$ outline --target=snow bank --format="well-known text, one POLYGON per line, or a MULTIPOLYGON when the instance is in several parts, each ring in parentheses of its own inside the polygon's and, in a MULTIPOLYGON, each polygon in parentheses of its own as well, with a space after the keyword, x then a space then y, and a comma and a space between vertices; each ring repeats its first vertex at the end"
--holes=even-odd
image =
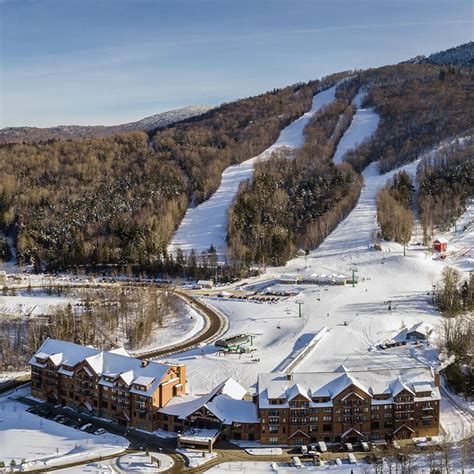
MULTIPOLYGON (((0 459, 8 465, 12 459, 19 465, 23 458, 26 462, 25 469, 40 469, 59 465, 70 462, 85 461, 94 457, 111 455, 122 452, 128 445, 128 441, 124 438, 110 434, 95 436, 32 414, 26 411, 27 407, 14 399, 6 396, 0 398, 0 459)), ((29 388, 14 393, 14 397, 25 396, 29 393, 29 388)))

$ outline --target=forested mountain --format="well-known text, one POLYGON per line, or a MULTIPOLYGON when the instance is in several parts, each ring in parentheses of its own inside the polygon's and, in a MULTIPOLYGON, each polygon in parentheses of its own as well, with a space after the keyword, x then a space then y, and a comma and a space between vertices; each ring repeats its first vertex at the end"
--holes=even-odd
POLYGON ((428 57, 424 56, 418 56, 409 60, 403 63, 422 64, 451 65, 474 67, 474 43, 473 41, 439 52, 432 54, 428 57))
POLYGON ((347 88, 362 88, 368 91, 365 105, 374 107, 380 116, 380 122, 374 138, 367 144, 350 153, 346 160, 360 171, 372 161, 379 161, 381 171, 385 172, 400 165, 414 160, 424 151, 445 139, 455 137, 472 129, 474 122, 474 71, 468 68, 439 66, 424 64, 417 65, 405 64, 363 71, 346 84, 347 88))
MULTIPOLYGON (((471 135, 474 122, 474 71, 469 68, 428 64, 402 64, 373 69, 335 74, 319 81, 297 84, 223 105, 191 118, 146 133, 135 132, 98 138, 52 141, 33 144, 0 144, 0 234, 7 235, 15 242, 20 263, 34 263, 36 268, 62 269, 76 266, 121 265, 133 264, 147 269, 183 272, 166 249, 188 206, 207 200, 218 187, 224 169, 259 154, 274 142, 283 128, 310 108, 313 95, 345 78, 338 88, 335 102, 315 116, 305 131, 306 144, 291 157, 279 157, 257 165, 253 181, 243 185, 229 216, 228 234, 230 255, 238 264, 283 263, 300 248, 315 248, 351 209, 357 200, 361 185, 360 173, 370 162, 379 161, 382 173, 412 160, 442 140, 471 135), (354 110, 351 101, 358 91, 366 91, 364 105, 374 108, 380 117, 379 125, 371 140, 347 154, 345 163, 335 166, 331 159, 343 131, 349 126, 354 110)), ((431 172, 422 178, 430 189, 434 186, 431 172)), ((0 242, 0 253, 7 257, 7 246, 0 242)))
POLYGON ((310 108, 312 97, 321 82, 315 81, 307 84, 299 84, 224 105, 202 116, 157 132, 153 138, 154 146, 150 146, 149 135, 139 132, 106 138, 60 141, 37 144, 9 144, 0 147, 0 231, 15 238, 20 263, 35 263, 36 267, 61 268, 79 265, 122 264, 158 265, 166 259, 166 246, 191 200, 199 201, 209 196, 218 185, 221 171, 231 163, 238 163, 262 151, 274 141, 283 127, 310 108))
POLYGON ((54 127, 43 128, 31 127, 11 127, 0 129, 0 143, 36 143, 42 141, 102 137, 133 131, 142 131, 146 132, 178 122, 204 113, 211 109, 211 106, 203 105, 194 105, 153 115, 138 121, 119 125, 107 126, 93 126, 61 125, 54 127))

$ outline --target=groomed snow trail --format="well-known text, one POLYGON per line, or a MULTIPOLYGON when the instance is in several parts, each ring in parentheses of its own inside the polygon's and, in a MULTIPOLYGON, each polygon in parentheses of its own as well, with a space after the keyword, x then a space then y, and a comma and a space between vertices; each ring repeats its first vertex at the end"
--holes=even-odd
POLYGON ((276 142, 259 155, 243 162, 239 165, 230 166, 223 172, 220 186, 216 192, 206 201, 194 208, 188 208, 184 218, 174 235, 168 247, 169 253, 174 253, 180 248, 183 252, 188 253, 193 249, 199 254, 214 245, 219 255, 225 255, 226 251, 227 223, 227 213, 235 198, 241 182, 252 178, 255 161, 268 159, 274 151, 284 147, 295 149, 301 147, 304 143, 304 129, 312 117, 320 110, 335 100, 336 86, 316 94, 313 98, 311 110, 306 113, 282 130, 276 142))
POLYGON ((357 109, 350 126, 349 127, 342 137, 337 147, 336 153, 334 154, 333 161, 337 164, 342 163, 344 156, 349 150, 354 149, 366 140, 368 140, 373 134, 377 128, 380 119, 378 114, 371 108, 360 108, 365 95, 363 92, 359 92, 353 100, 352 103, 357 109))

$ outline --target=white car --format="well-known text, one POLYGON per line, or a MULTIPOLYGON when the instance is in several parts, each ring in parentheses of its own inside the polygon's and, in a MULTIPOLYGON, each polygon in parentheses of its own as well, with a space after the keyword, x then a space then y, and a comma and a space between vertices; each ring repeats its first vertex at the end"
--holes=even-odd
POLYGON ((353 451, 353 447, 351 443, 345 443, 345 449, 347 452, 351 452, 353 451))
POLYGON ((94 432, 94 435, 102 435, 106 433, 106 430, 102 428, 100 428, 94 432))
POLYGON ((81 429, 79 430, 84 431, 91 427, 92 425, 91 423, 87 423, 79 428, 81 429))
POLYGON ((323 452, 321 453, 327 452, 327 447, 324 441, 320 441, 319 443, 318 441, 318 447, 320 451, 321 452, 323 452))

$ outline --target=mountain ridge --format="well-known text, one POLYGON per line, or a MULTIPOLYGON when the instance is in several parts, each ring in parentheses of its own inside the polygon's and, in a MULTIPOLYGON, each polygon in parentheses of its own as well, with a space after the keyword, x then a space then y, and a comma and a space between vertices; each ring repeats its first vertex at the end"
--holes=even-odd
POLYGON ((15 143, 34 143, 51 140, 60 140, 103 137, 125 132, 140 131, 147 132, 176 123, 183 120, 203 114, 213 108, 213 106, 199 104, 171 110, 149 116, 139 120, 116 125, 104 126, 106 125, 61 125, 50 127, 30 127, 26 126, 18 127, 7 127, 0 130, 0 144, 15 143))

